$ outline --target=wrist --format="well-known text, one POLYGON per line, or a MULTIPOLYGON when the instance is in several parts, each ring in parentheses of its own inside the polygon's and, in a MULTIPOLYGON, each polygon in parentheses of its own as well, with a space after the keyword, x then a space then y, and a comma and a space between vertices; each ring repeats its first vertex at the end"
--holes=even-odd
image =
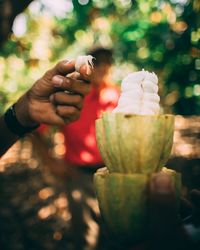
POLYGON ((39 126, 39 124, 31 118, 29 108, 29 102, 27 94, 24 94, 14 105, 14 109, 16 116, 17 119, 20 124, 25 127, 32 127, 39 126))
POLYGON ((39 125, 35 123, 32 123, 30 127, 29 123, 24 123, 22 124, 19 120, 17 116, 16 111, 15 109, 17 104, 13 104, 5 113, 4 116, 4 120, 7 127, 12 133, 19 137, 22 137, 28 133, 29 133, 36 129, 39 125), (27 125, 25 126, 24 124, 28 124, 28 127, 27 125))

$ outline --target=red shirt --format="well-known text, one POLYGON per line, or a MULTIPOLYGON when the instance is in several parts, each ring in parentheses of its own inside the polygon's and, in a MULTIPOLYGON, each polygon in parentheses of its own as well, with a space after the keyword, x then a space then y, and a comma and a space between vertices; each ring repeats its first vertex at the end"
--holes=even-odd
POLYGON ((99 90, 98 90, 93 87, 88 95, 84 99, 84 104, 81 113, 80 119, 64 127, 63 130, 65 138, 65 142, 67 150, 66 151, 65 159, 73 164, 81 166, 88 165, 86 166, 101 164, 102 160, 96 143, 95 128, 95 120, 100 117, 101 112, 113 110, 116 106, 118 101, 119 95, 119 91, 117 87, 111 86, 106 86, 99 90))

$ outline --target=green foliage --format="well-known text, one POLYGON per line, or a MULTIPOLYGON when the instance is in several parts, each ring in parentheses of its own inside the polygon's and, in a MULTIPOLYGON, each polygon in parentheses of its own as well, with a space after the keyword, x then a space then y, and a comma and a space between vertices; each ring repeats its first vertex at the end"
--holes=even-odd
MULTIPOLYGON (((167 112, 172 112, 185 115, 200 114, 200 50, 199 46, 200 42, 200 15, 199 17, 200 5, 198 0, 184 0, 180 1, 172 0, 140 0, 136 1, 132 0, 97 0, 83 1, 72 0, 73 10, 68 12, 65 17, 45 16, 45 5, 40 13, 34 14, 29 10, 25 12, 28 27, 27 31, 22 37, 18 38, 12 35, 2 51, 1 55, 7 58, 4 62, 3 80, 4 85, 0 83, 0 90, 10 93, 10 88, 5 87, 5 83, 9 83, 14 80, 18 87, 16 92, 19 94, 27 88, 53 63, 61 58, 72 57, 76 56, 81 53, 85 53, 89 48, 95 45, 102 45, 114 48, 116 62, 116 66, 114 71, 115 79, 118 83, 131 69, 139 70, 143 68, 158 73, 161 99, 162 104, 167 112), (11 63, 9 58, 14 58, 22 67, 14 73, 15 79, 10 76, 10 71, 11 63)), ((8 96, 9 100, 13 100, 13 95, 17 96, 13 89, 13 93, 8 96)))

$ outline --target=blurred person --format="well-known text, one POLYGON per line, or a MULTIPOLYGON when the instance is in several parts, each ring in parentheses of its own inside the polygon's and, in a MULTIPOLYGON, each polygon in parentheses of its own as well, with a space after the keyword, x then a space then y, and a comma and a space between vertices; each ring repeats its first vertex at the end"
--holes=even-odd
POLYGON ((18 139, 26 134, 31 132, 37 128, 39 124, 44 123, 52 125, 62 125, 67 124, 79 118, 82 104, 83 98, 89 91, 89 85, 85 83, 89 79, 86 73, 86 67, 82 65, 81 71, 82 75, 72 74, 75 70, 75 61, 61 61, 54 67, 48 71, 22 96, 19 99, 12 107, 10 107, 0 119, 0 136, 1 140, 0 145, 0 157, 4 154, 11 145, 15 143, 18 139), (65 92, 67 90, 77 94, 71 95, 65 92), (70 73, 70 78, 65 76, 70 73))
MULTIPOLYGON (((72 227, 74 238, 75 249, 85 249, 89 237, 93 238, 93 247, 97 244, 97 240, 99 233, 99 217, 98 206, 93 185, 93 175, 99 167, 103 166, 104 164, 97 146, 95 131, 95 120, 99 118, 102 112, 113 110, 117 106, 120 91, 118 87, 114 85, 110 79, 113 58, 112 50, 99 47, 87 52, 94 57, 94 66, 91 77, 91 88, 89 94, 85 97, 80 117, 78 120, 61 128, 65 138, 66 153, 64 157, 64 161, 56 161, 49 157, 45 146, 41 147, 41 141, 36 142, 40 155, 42 153, 44 161, 47 163, 52 173, 57 176, 62 178, 68 195, 69 205, 72 215, 72 227), (94 228, 90 228, 92 224, 94 228)), ((44 127, 39 129, 40 131, 44 130, 44 127)), ((95 249, 91 247, 90 249, 95 249)))
POLYGON ((112 51, 108 49, 102 48, 98 48, 89 52, 94 58, 94 68, 93 72, 91 76, 91 89, 89 93, 85 98, 80 118, 75 122, 67 126, 63 126, 63 132, 65 137, 66 149, 65 160, 69 166, 74 167, 80 167, 84 171, 84 167, 91 168, 92 171, 103 165, 102 159, 99 152, 96 142, 95 127, 95 120, 99 118, 102 112, 108 111, 112 111, 115 106, 117 105, 119 96, 119 90, 116 86, 112 84, 110 77, 110 73, 112 64, 112 51))

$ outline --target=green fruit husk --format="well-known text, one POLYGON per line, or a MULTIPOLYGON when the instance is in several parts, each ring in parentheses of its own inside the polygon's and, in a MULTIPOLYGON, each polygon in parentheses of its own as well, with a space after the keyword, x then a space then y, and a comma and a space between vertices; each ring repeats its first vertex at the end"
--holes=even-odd
MULTIPOLYGON (((147 189, 149 182, 150 176, 145 174, 132 174, 110 173, 103 168, 96 172, 94 176, 94 182, 96 190, 97 197, 99 202, 100 211, 106 225, 111 235, 115 236, 120 241, 136 243, 141 241, 145 235, 145 231, 147 223, 147 209, 148 193, 147 189)), ((181 175, 171 170, 165 170, 165 172, 171 175, 175 186, 177 199, 177 206, 181 187, 181 175)))
POLYGON ((141 173, 148 174, 160 171, 168 159, 171 151, 173 141, 174 119, 174 115, 157 115, 153 116, 131 115, 120 113, 109 113, 107 112, 102 114, 102 117, 96 121, 96 135, 98 146, 105 164, 111 173, 115 172, 120 173, 141 173))

